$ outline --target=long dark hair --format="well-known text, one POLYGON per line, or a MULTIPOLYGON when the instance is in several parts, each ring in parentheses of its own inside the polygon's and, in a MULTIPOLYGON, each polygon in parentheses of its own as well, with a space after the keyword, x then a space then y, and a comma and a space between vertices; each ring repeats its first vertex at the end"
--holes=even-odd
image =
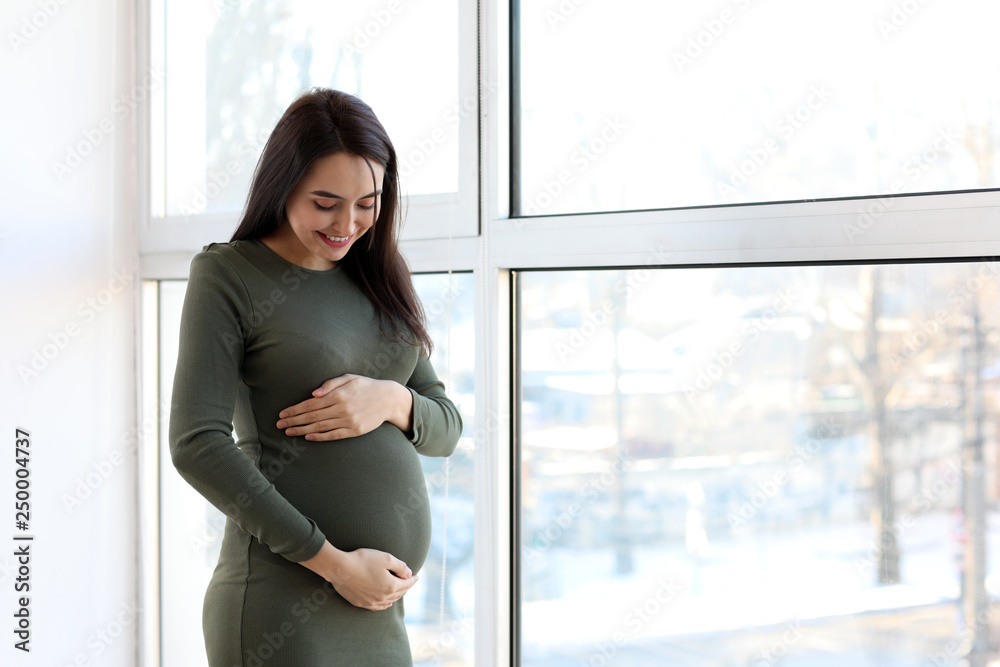
POLYGON ((325 88, 314 88, 297 98, 283 114, 268 139, 254 173, 241 221, 231 241, 259 238, 272 232, 286 222, 285 205, 291 193, 315 161, 332 153, 345 152, 376 162, 385 169, 380 210, 365 242, 355 243, 339 263, 371 301, 378 316, 380 330, 389 340, 402 340, 421 347, 424 354, 429 356, 432 346, 425 324, 424 312, 414 289, 408 268, 398 248, 397 239, 400 211, 397 156, 388 135, 370 107, 353 95, 325 88))

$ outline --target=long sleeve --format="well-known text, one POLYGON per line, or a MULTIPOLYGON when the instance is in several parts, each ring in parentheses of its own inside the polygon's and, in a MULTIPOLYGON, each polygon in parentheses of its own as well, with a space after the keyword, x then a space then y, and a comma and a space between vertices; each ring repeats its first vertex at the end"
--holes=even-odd
POLYGON ((254 326, 252 303, 246 288, 229 262, 217 252, 206 250, 193 259, 181 318, 180 347, 173 387, 169 435, 171 458, 180 475, 216 507, 273 551, 296 563, 316 555, 326 539, 314 521, 303 515, 282 496, 258 468, 255 461, 237 446, 232 435, 234 410, 241 383, 240 373, 245 341, 254 326))
POLYGON ((410 439, 417 451, 424 456, 435 457, 446 457, 452 454, 456 447, 462 430, 462 420, 458 409, 446 395, 443 383, 438 378, 427 357, 421 356, 417 362, 413 372, 406 385, 413 396, 413 432, 410 439))

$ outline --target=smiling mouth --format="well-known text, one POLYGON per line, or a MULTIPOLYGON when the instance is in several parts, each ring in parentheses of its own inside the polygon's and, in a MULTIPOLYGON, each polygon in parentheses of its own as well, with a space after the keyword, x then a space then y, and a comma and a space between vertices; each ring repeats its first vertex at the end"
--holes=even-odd
POLYGON ((354 235, 344 236, 338 236, 328 235, 318 231, 316 232, 321 238, 321 239, 327 246, 335 248, 345 248, 351 241, 354 235))

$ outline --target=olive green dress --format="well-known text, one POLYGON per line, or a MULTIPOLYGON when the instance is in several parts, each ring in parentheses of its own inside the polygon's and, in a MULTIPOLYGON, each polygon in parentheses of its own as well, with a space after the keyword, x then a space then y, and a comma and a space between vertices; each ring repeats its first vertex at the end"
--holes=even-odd
POLYGON ((184 479, 228 516, 220 556, 205 597, 202 622, 211 667, 301 667, 353 665, 403 666, 412 664, 403 618, 405 598, 385 611, 374 612, 352 606, 321 578, 298 563, 316 555, 326 538, 338 549, 372 548, 393 554, 417 573, 427 556, 431 534, 427 490, 417 454, 447 457, 456 448, 462 421, 428 360, 412 345, 387 339, 380 332, 371 303, 340 266, 324 272, 305 269, 283 259, 259 240, 208 245, 192 262, 181 321, 180 347, 172 395, 170 445, 173 462, 184 479), (275 426, 280 410, 306 399, 326 380, 350 373, 397 381, 413 394, 413 431, 409 435, 387 422, 363 436, 328 442, 312 442, 287 435, 275 426))

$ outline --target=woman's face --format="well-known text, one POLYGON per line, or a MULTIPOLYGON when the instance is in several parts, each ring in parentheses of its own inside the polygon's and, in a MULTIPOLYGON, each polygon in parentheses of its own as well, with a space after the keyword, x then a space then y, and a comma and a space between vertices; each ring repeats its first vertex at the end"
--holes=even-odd
POLYGON ((380 195, 382 191, 384 168, 376 162, 350 153, 338 152, 316 160, 287 199, 285 209, 288 229, 283 230, 286 241, 285 249, 295 256, 295 262, 308 268, 323 270, 332 268, 345 257, 351 246, 373 226, 377 210, 381 210, 380 195))

